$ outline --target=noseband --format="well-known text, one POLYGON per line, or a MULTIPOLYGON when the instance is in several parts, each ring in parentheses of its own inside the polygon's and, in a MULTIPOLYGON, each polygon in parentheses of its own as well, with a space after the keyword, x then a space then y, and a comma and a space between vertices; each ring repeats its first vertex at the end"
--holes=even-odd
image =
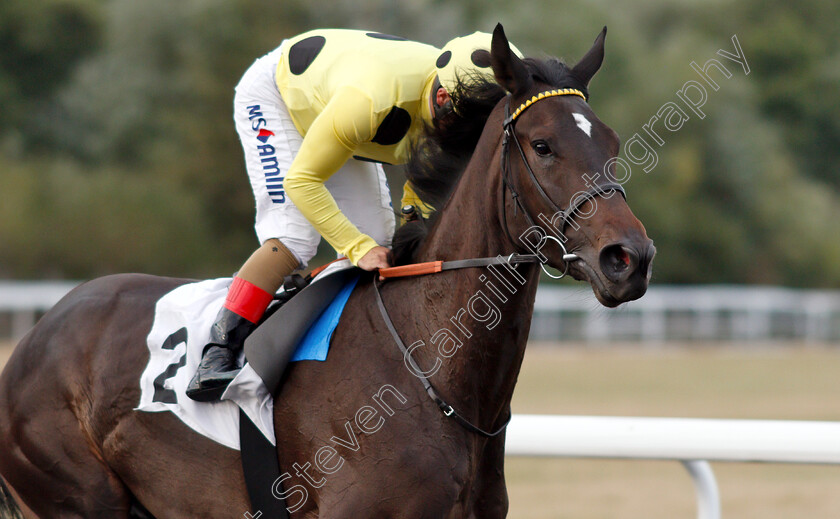
MULTIPOLYGON (((538 226, 521 201, 511 174, 510 161, 510 141, 514 142, 527 172, 531 183, 552 212, 552 222, 559 215, 562 219, 558 229, 561 235, 580 207, 588 201, 609 192, 618 191, 626 200, 626 193, 620 184, 612 182, 596 185, 587 190, 582 192, 572 201, 572 205, 565 210, 558 207, 547 194, 534 173, 528 162, 523 149, 515 133, 515 123, 518 117, 528 108, 540 100, 555 96, 574 95, 581 97, 586 102, 586 96, 577 89, 565 88, 539 93, 523 103, 511 114, 510 109, 510 94, 506 99, 505 113, 506 117, 503 122, 504 134, 502 144, 502 178, 505 189, 509 191, 514 202, 514 216, 519 207, 529 225, 529 229, 538 226)), ((570 262, 578 259, 577 255, 568 252, 560 239, 548 234, 545 239, 555 241, 563 251, 564 271, 560 276, 556 276, 547 271, 544 264, 540 263, 542 269, 549 276, 556 279, 562 278, 567 274, 570 262)), ((516 244, 508 228, 503 194, 502 207, 505 233, 512 244, 516 244)))

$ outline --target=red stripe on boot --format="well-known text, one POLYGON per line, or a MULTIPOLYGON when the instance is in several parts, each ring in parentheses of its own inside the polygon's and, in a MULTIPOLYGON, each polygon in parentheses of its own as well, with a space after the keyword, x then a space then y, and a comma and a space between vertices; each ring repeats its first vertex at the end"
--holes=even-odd
POLYGON ((273 299, 273 295, 251 283, 235 276, 229 290, 224 306, 228 309, 253 323, 257 323, 264 313, 267 307, 273 299))

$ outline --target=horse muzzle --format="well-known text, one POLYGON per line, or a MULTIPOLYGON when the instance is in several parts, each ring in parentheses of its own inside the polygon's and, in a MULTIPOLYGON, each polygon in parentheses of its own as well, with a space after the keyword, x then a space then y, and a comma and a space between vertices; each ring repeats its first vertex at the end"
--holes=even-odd
POLYGON ((638 299, 646 293, 652 271, 652 261, 656 251, 652 241, 646 237, 636 240, 630 240, 614 243, 603 247, 595 254, 578 251, 575 259, 569 262, 569 274, 576 279, 588 281, 592 287, 597 299, 605 306, 614 307, 626 302, 638 299))

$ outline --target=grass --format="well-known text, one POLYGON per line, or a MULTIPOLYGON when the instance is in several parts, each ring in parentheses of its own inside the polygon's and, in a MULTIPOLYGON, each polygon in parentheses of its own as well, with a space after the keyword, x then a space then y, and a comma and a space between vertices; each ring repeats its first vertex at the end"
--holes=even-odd
MULTIPOLYGON (((692 344, 682 348, 604 347, 534 344, 527 351, 513 403, 515 413, 731 418, 840 420, 840 349, 798 346, 726 347, 692 344)), ((508 458, 506 470, 511 503, 510 519, 682 519, 696 516, 695 494, 689 476, 677 462, 540 459, 508 458)), ((721 493, 725 519, 840 518, 840 467, 822 466, 737 464, 713 463, 721 493)), ((7 361, 12 345, 0 343, 0 367, 7 361)))
MULTIPOLYGON (((513 403, 514 412, 527 413, 728 418, 840 420, 840 350, 792 345, 726 348, 698 345, 677 349, 549 347, 537 344, 528 348, 513 403)), ((511 519, 571 518, 580 519, 620 518, 625 519, 687 518, 696 516, 695 494, 688 473, 676 462, 580 460, 509 458, 506 470, 511 501, 511 519)), ((840 467, 713 463, 722 498, 724 518, 840 518, 840 467)))

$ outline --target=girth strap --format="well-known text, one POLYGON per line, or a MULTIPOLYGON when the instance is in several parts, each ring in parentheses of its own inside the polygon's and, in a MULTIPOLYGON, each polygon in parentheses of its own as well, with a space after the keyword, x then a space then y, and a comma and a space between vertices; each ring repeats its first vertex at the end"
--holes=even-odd
POLYGON ((423 373, 416 363, 397 332, 389 315, 382 299, 378 282, 374 281, 373 285, 378 307, 385 323, 394 340, 398 346, 404 357, 409 363, 414 372, 413 374, 419 378, 429 396, 446 416, 452 418, 460 425, 470 432, 488 438, 496 437, 506 428, 511 418, 510 410, 508 410, 508 418, 498 429, 493 432, 488 432, 472 424, 460 414, 455 409, 439 396, 429 380, 423 373))
POLYGON ((240 452, 246 486, 251 504, 251 511, 246 517, 269 519, 289 519, 289 514, 286 507, 285 499, 274 494, 273 490, 279 488, 282 494, 282 483, 277 481, 281 478, 281 472, 275 446, 271 444, 243 410, 239 409, 240 431, 240 452))

